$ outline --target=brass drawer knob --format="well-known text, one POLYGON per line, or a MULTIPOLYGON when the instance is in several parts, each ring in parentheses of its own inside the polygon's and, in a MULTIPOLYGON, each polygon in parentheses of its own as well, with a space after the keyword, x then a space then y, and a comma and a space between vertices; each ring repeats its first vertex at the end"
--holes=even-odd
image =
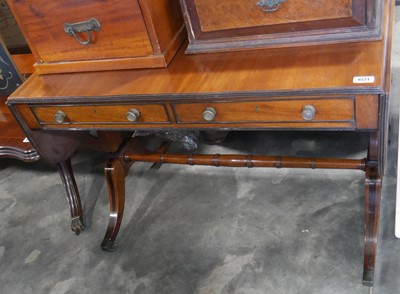
POLYGON ((128 121, 134 122, 140 117, 140 113, 137 109, 133 108, 131 109, 126 113, 126 117, 128 121))
POLYGON ((316 110, 314 106, 310 105, 305 105, 303 108, 301 115, 304 120, 313 120, 315 116, 316 110))
POLYGON ((215 120, 217 112, 216 112, 215 108, 211 107, 207 107, 207 109, 206 107, 203 113, 203 116, 204 120, 208 121, 212 121, 215 120))
POLYGON ((60 124, 63 123, 66 117, 66 114, 62 111, 57 111, 55 115, 54 116, 55 121, 60 124))

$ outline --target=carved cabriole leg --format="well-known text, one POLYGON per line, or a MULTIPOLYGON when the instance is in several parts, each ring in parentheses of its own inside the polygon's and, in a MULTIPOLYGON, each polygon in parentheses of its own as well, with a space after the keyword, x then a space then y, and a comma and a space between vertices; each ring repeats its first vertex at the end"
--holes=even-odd
POLYGON ((370 142, 368 160, 366 169, 365 190, 365 232, 364 255, 364 261, 363 284, 367 286, 372 286, 373 284, 376 255, 379 220, 379 215, 381 192, 381 178, 378 166, 378 146, 377 133, 370 134, 370 142))
POLYGON ((57 163, 57 165, 63 185, 66 191, 68 203, 69 203, 71 215, 71 229, 77 234, 84 230, 83 219, 83 212, 79 192, 74 177, 70 160, 68 160, 61 162, 57 163))

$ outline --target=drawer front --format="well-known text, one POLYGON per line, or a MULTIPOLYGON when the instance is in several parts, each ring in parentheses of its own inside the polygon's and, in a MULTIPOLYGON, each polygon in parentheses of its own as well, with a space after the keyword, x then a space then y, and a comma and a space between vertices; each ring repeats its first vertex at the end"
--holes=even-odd
POLYGON ((249 28, 253 27, 278 25, 291 23, 314 22, 331 19, 345 19, 353 16, 353 9, 358 9, 363 6, 352 7, 352 0, 323 1, 319 0, 315 1, 300 0, 272 1, 246 0, 242 1, 232 0, 223 0, 219 1, 211 0, 194 0, 194 2, 200 23, 200 27, 203 32, 249 28))
POLYGON ((344 122, 351 126, 355 126, 355 100, 351 98, 342 98, 324 99, 299 99, 281 100, 259 101, 225 102, 195 103, 190 103, 174 104, 173 107, 176 117, 177 123, 186 124, 203 124, 207 123, 220 124, 254 124, 263 123, 267 124, 271 123, 275 124, 296 123, 306 124, 321 123, 337 123, 341 125, 344 122))
POLYGON ((121 127, 144 124, 168 124, 170 121, 164 104, 127 104, 125 105, 94 105, 72 106, 31 106, 31 109, 40 125, 47 127, 63 127, 73 125, 77 127, 84 126, 103 126, 108 125, 123 126, 121 127))
MULTIPOLYGON (((83 1, 51 0, 8 0, 33 50, 38 56, 40 62, 72 61, 143 56, 151 54, 153 51, 139 5, 137 0, 119 0, 107 1, 87 0, 83 1), (74 24, 87 21, 93 18, 99 21, 100 29, 91 33, 93 42, 86 46, 79 43, 74 37, 64 32, 64 23, 74 24)), ((88 38, 88 33, 77 33, 77 38, 85 42, 88 38)))
POLYGON ((382 12, 385 1, 371 0, 339 0, 335 1, 323 0, 310 1, 306 0, 222 0, 218 1, 210 0, 181 0, 182 7, 188 28, 189 44, 186 53, 192 53, 227 51, 259 48, 278 47, 287 47, 306 44, 313 44, 343 42, 359 40, 377 40, 381 38, 381 28, 382 12))

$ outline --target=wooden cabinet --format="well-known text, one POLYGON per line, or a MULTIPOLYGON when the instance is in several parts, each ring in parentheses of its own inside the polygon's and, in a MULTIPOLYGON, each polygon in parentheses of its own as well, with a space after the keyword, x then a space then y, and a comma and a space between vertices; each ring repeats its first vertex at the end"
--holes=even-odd
POLYGON ((241 1, 229 0, 216 1, 212 0, 181 0, 183 10, 188 30, 190 43, 186 53, 196 53, 268 47, 277 47, 310 44, 354 41, 378 39, 381 35, 381 20, 384 1, 374 0, 340 0, 336 1, 320 0, 311 1, 301 0, 245 0, 241 1))
POLYGON ((40 0, 7 0, 36 58, 36 72, 41 73, 88 71, 134 68, 159 67, 165 67, 178 49, 186 35, 184 28, 178 0, 144 0, 72 1, 62 0, 58 1, 40 0))

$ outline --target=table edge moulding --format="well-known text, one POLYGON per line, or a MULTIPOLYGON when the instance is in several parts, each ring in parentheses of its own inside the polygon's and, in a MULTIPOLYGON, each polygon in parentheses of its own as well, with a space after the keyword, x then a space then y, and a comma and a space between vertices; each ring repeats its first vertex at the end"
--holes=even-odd
POLYGON ((327 44, 297 47, 185 55, 186 43, 178 52, 167 68, 70 73, 45 75, 34 74, 8 98, 7 103, 35 148, 42 157, 57 164, 67 193, 72 219, 72 230, 78 233, 84 228, 83 211, 69 158, 81 147, 110 151, 110 156, 105 165, 105 174, 109 191, 110 207, 109 224, 101 246, 106 251, 114 250, 115 242, 122 220, 125 196, 125 178, 132 164, 137 161, 144 161, 175 164, 256 167, 357 169, 365 172, 365 235, 363 284, 373 285, 379 220, 380 193, 386 153, 388 125, 388 107, 390 87, 390 60, 392 21, 394 1, 384 1, 382 19, 382 37, 376 40, 354 42, 343 44, 327 44), (220 154, 169 154, 167 144, 162 144, 155 152, 142 147, 139 137, 131 138, 131 134, 136 130, 181 132, 191 130, 219 131, 242 130, 281 130, 358 131, 369 134, 369 146, 366 158, 356 159, 332 158, 302 158, 279 156, 220 154), (93 131, 97 131, 97 137, 93 137, 93 131))

